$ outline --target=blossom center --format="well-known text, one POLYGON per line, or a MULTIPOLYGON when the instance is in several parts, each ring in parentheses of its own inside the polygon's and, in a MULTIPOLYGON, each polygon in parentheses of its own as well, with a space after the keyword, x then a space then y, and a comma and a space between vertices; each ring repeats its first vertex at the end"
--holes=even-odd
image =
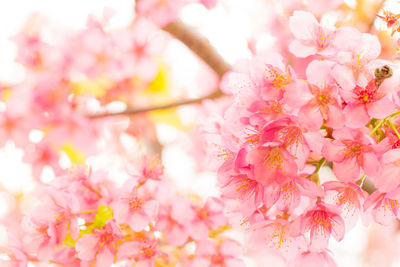
POLYGON ((375 97, 376 93, 377 92, 370 90, 365 89, 358 92, 358 100, 363 103, 370 103, 375 101, 375 97))
POLYGON ((292 79, 291 78, 290 73, 286 72, 282 72, 280 71, 276 68, 270 65, 267 65, 266 70, 267 76, 266 74, 266 79, 269 80, 273 88, 281 89, 285 86, 291 83, 292 79))
POLYGON ((200 218, 203 220, 207 219, 209 215, 208 211, 204 209, 198 209, 197 211, 200 218))
POLYGON ((218 254, 216 255, 212 255, 211 260, 213 264, 217 265, 217 264, 221 265, 224 264, 224 260, 222 256, 218 254))
POLYGON ((284 162, 284 158, 281 150, 277 147, 273 148, 272 148, 265 158, 265 162, 269 162, 269 166, 274 169, 279 169, 283 163, 284 162))
POLYGON ((129 200, 129 208, 132 210, 138 210, 142 208, 143 203, 143 199, 136 197, 134 197, 129 200))

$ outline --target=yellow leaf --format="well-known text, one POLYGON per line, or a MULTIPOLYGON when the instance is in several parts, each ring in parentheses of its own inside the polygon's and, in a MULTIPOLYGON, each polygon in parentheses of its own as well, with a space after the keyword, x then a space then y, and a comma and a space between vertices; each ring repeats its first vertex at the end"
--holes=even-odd
POLYGON ((112 219, 113 217, 113 213, 112 209, 108 206, 100 205, 98 208, 97 213, 95 216, 95 218, 93 224, 96 227, 101 227, 105 225, 107 220, 112 219))
POLYGON ((1 99, 3 102, 7 102, 10 97, 11 97, 11 89, 7 88, 4 88, 2 92, 1 99))
POLYGON ((85 155, 81 152, 75 149, 73 145, 71 144, 65 144, 65 145, 61 147, 61 150, 65 152, 69 158, 72 164, 83 164, 85 161, 85 155))
POLYGON ((68 233, 65 238, 62 244, 63 247, 75 247, 76 240, 75 240, 71 237, 70 233, 68 233))
POLYGON ((149 93, 151 94, 154 93, 161 93, 165 91, 169 88, 168 73, 167 67, 163 63, 159 63, 159 70, 156 76, 152 82, 149 85, 146 90, 148 94, 149 93))
POLYGON ((72 84, 72 92, 76 95, 80 96, 81 95, 92 95, 96 97, 102 97, 106 95, 107 90, 109 90, 113 85, 112 81, 108 78, 103 76, 100 76, 93 80, 85 80, 77 82, 72 84))

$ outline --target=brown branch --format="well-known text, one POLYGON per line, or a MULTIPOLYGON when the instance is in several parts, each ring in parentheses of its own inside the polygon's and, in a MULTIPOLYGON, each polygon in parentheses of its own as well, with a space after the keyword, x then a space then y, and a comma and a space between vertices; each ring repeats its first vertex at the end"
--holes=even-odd
MULTIPOLYGON (((169 33, 184 44, 216 73, 220 78, 232 68, 219 54, 211 45, 209 41, 204 37, 196 33, 180 21, 176 21, 169 24, 162 29, 169 33)), ((112 113, 96 114, 89 117, 91 118, 100 118, 109 116, 126 115, 133 115, 151 111, 172 108, 184 105, 200 103, 206 99, 214 99, 225 95, 219 88, 214 92, 201 98, 184 100, 168 104, 143 108, 128 108, 124 111, 116 113, 112 113)))
POLYGON ((180 21, 176 21, 169 24, 162 29, 169 33, 184 44, 194 53, 198 56, 212 69, 217 73, 220 78, 228 71, 231 69, 231 66, 221 57, 217 51, 213 48, 208 40, 202 36, 196 33, 180 21))
POLYGON ((224 94, 219 90, 216 91, 206 96, 200 98, 194 99, 185 100, 172 103, 158 106, 155 106, 143 108, 128 108, 127 110, 120 112, 114 113, 110 113, 98 114, 90 116, 90 118, 99 118, 112 116, 127 115, 133 115, 152 111, 164 109, 168 109, 180 106, 192 104, 197 104, 202 102, 203 100, 208 99, 215 99, 224 96, 224 94))

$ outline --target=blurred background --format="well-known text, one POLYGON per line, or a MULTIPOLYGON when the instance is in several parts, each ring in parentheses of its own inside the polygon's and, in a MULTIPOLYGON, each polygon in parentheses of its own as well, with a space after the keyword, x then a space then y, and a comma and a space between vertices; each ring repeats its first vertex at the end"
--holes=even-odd
MULTIPOLYGON (((16 62, 18 51, 14 38, 21 30, 33 31, 40 26, 43 39, 54 44, 63 42, 64 37, 87 27, 88 15, 101 20, 111 14, 105 29, 110 32, 117 32, 121 29, 131 27, 134 20, 134 0, 71 0, 67 1, 55 0, 14 0, 12 1, 0 1, 0 80, 2 84, 16 84, 27 78, 28 73, 21 63, 16 62)), ((181 20, 208 39, 222 57, 230 64, 259 52, 271 50, 286 53, 281 37, 276 38, 276 33, 282 30, 285 20, 275 17, 274 12, 283 18, 288 17, 284 7, 296 1, 238 0, 220 0, 216 8, 209 10, 199 4, 193 4, 183 7, 179 16, 181 20)), ((153 133, 158 144, 149 144, 149 140, 139 140, 127 135, 121 137, 121 141, 127 150, 141 149, 151 151, 161 156, 167 175, 173 179, 180 190, 206 196, 218 196, 215 173, 210 170, 205 172, 200 160, 189 143, 196 135, 199 120, 205 119, 218 108, 210 102, 206 104, 205 110, 196 106, 186 105, 173 110, 149 114, 155 126, 153 133)), ((164 35, 155 34, 150 41, 157 45, 163 46, 160 56, 157 60, 158 68, 152 88, 147 87, 144 93, 137 96, 131 101, 141 106, 148 106, 171 102, 181 99, 191 99, 203 96, 211 92, 217 87, 218 77, 188 49, 177 40, 170 40, 164 35), (153 96, 152 101, 148 99, 149 93, 153 96)), ((344 240, 338 243, 331 238, 330 245, 339 266, 390 266, 400 266, 399 239, 398 228, 386 228, 373 224, 366 229, 360 221, 358 226, 346 234, 344 240)), ((32 170, 29 164, 23 162, 23 151, 15 146, 11 141, 0 149, 0 217, 7 215, 14 205, 21 205, 21 210, 30 210, 31 199, 27 196, 35 187, 32 177, 32 170), (21 201, 15 201, 14 195, 21 195, 21 201)), ((374 7, 380 1, 362 1, 350 0, 340 4, 354 9, 356 20, 351 22, 363 30, 375 15, 374 7), (357 9, 360 2, 365 6, 364 10, 357 9)), ((94 167, 107 165, 109 172, 123 181, 126 177, 121 171, 121 164, 117 158, 111 158, 106 155, 97 155, 93 157, 85 157, 84 161, 94 167)), ((395 44, 389 38, 383 23, 372 19, 372 23, 382 40, 388 40, 382 52, 390 55, 395 52, 395 44)), ((60 158, 60 167, 67 168, 71 165, 77 155, 64 150, 60 158)), ((124 108, 124 101, 114 101, 106 106, 106 111, 117 111, 124 108)), ((334 25, 344 16, 334 13, 323 18, 326 23, 334 25)), ((54 172, 49 168, 44 168, 41 177, 42 181, 51 181, 54 177, 54 172)), ((393 12, 399 9, 397 1, 386 1, 385 5, 393 12)), ((7 228, 0 226, 0 244, 5 245, 7 228)), ((29 137, 31 141, 41 140, 41 132, 32 130, 29 137)), ((321 169, 321 175, 330 178, 333 174, 329 168, 325 167, 321 169)), ((99 103, 93 102, 87 110, 97 110, 99 103)), ((246 260, 249 266, 258 266, 249 256, 246 260)), ((311 6, 318 1, 302 1, 311 6)), ((274 260, 272 254, 267 261, 273 264, 274 260)), ((0 112, 5 110, 0 101, 0 112)), ((352 14, 349 10, 344 9, 343 13, 352 14)), ((119 124, 124 125, 125 121, 121 119, 119 124)), ((275 266, 280 266, 277 258, 275 266)))

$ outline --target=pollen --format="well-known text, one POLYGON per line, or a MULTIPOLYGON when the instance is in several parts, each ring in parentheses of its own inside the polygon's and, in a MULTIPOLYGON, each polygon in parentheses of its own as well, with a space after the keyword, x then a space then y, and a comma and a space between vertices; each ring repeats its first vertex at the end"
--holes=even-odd
POLYGON ((129 200, 129 208, 133 210, 138 210, 142 208, 143 203, 143 199, 137 197, 133 197, 133 198, 129 200))
POLYGON ((270 82, 272 87, 277 89, 281 89, 292 82, 292 79, 289 72, 283 72, 274 67, 270 65, 266 65, 266 76, 265 78, 270 82))
POLYGON ((284 157, 280 148, 276 147, 274 148, 272 148, 268 154, 266 156, 264 160, 264 163, 268 163, 269 166, 275 170, 280 169, 284 162, 284 157))

